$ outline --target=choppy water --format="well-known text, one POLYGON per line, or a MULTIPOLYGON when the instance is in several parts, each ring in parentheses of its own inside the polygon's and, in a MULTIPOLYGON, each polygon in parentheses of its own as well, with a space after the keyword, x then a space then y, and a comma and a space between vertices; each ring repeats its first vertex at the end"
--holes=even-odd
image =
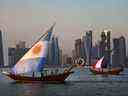
POLYGON ((125 70, 121 75, 117 76, 100 76, 92 75, 91 72, 90 73, 88 69, 84 70, 86 69, 82 70, 78 70, 68 78, 66 83, 64 84, 43 84, 39 83, 31 84, 17 84, 10 80, 6 77, 2 75, 0 75, 0 96, 128 96, 128 69, 125 70))

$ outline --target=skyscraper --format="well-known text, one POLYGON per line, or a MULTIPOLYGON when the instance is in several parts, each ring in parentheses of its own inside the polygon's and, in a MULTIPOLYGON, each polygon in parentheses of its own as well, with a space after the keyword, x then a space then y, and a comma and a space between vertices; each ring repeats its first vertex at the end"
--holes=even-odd
POLYGON ((85 56, 84 52, 85 54, 84 49, 83 41, 81 39, 77 39, 76 41, 75 39, 75 46, 76 56, 74 57, 79 58, 85 58, 85 56))
POLYGON ((19 48, 26 48, 26 42, 24 41, 19 41, 18 46, 19 44, 19 48))
POLYGON ((26 48, 26 42, 24 41, 20 41, 16 44, 15 53, 15 61, 16 59, 15 63, 18 62, 21 57, 27 52, 29 48, 26 48))
POLYGON ((67 56, 67 54, 63 54, 62 59, 62 64, 63 68, 67 63, 68 54, 67 56))
POLYGON ((81 55, 81 39, 77 39, 76 41, 75 39, 75 48, 76 54, 76 58, 79 58, 81 55))
POLYGON ((121 66, 125 66, 126 54, 126 45, 125 38, 126 37, 122 36, 118 39, 120 39, 120 63, 123 65, 121 66))
POLYGON ((92 49, 92 31, 91 30, 87 32, 86 31, 86 36, 84 36, 84 46, 87 60, 87 64, 89 64, 90 66, 91 62, 91 57, 92 51, 91 53, 92 49))
POLYGON ((110 41, 110 37, 111 33, 110 35, 111 32, 107 30, 104 30, 101 34, 101 39, 99 48, 100 58, 104 56, 104 58, 103 62, 102 67, 105 68, 109 67, 111 64, 110 65, 111 61, 110 63, 111 58, 110 60, 111 57, 111 53, 110 49, 111 51, 110 41))
POLYGON ((2 32, 0 29, 0 67, 8 66, 8 52, 7 41, 7 37, 5 36, 7 36, 6 33, 7 32, 2 32))
POLYGON ((60 56, 59 58, 60 52, 59 54, 60 51, 58 42, 58 38, 53 36, 52 39, 49 44, 48 55, 48 64, 59 64, 60 56))
POLYGON ((76 50, 74 48, 72 51, 72 58, 74 61, 77 57, 76 56, 76 50))
POLYGON ((3 47, 3 42, 2 33, 0 29, 0 67, 4 67, 4 60, 3 47))
POLYGON ((51 64, 55 64, 55 40, 54 35, 51 40, 51 46, 50 51, 51 49, 50 53, 51 51, 50 55, 51 53, 51 64))
POLYGON ((117 38, 113 39, 113 49, 112 62, 112 66, 115 67, 123 67, 125 65, 126 53, 126 48, 125 39, 122 35, 120 38, 117 38))
POLYGON ((96 45, 92 46, 92 59, 98 59, 98 57, 99 45, 98 44, 94 44, 96 45))
POLYGON ((122 66, 120 63, 120 55, 119 57, 120 53, 120 49, 119 45, 120 47, 119 40, 118 38, 114 38, 113 41, 113 49, 112 62, 112 67, 117 67, 122 66))
POLYGON ((106 45, 107 49, 106 52, 107 50, 106 55, 106 62, 109 67, 111 67, 111 42, 110 44, 111 32, 109 31, 107 31, 107 39, 106 37, 107 42, 106 45))
POLYGON ((26 48, 25 44, 26 46, 26 42, 24 41, 19 41, 21 42, 17 43, 15 48, 8 48, 9 64, 9 66, 14 66, 19 60, 29 49, 30 48, 26 48))
POLYGON ((52 43, 53 42, 49 41, 48 48, 48 53, 47 60, 47 64, 50 64, 48 65, 52 64, 52 43))
POLYGON ((59 52, 59 64, 63 65, 62 64, 62 49, 60 49, 59 52))
POLYGON ((101 35, 101 39, 99 49, 100 47, 100 58, 104 56, 105 56, 106 43, 106 37, 107 39, 105 32, 102 32, 101 35))
POLYGON ((16 48, 8 48, 8 54, 9 58, 8 56, 9 60, 9 67, 15 66, 13 65, 16 64, 16 59, 17 61, 15 54, 16 56, 16 48))
POLYGON ((54 55, 55 59, 55 64, 59 64, 59 53, 60 51, 58 42, 58 38, 56 36, 55 38, 55 43, 54 41, 55 45, 54 43, 55 47, 55 57, 54 55))

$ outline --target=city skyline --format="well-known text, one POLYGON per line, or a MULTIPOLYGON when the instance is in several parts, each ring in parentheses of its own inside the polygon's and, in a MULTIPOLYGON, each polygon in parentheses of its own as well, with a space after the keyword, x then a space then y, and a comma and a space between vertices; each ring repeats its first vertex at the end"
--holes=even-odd
POLYGON ((96 42, 98 40, 100 33, 101 32, 105 29, 112 30, 112 37, 116 37, 121 35, 128 36, 127 31, 128 31, 127 24, 128 26, 127 18, 128 14, 126 12, 128 0, 106 0, 98 1, 100 0, 95 1, 87 0, 78 0, 80 1, 74 0, 52 0, 54 1, 49 0, 45 1, 36 0, 12 0, 14 1, 6 0, 1 0, 0 3, 0 28, 2 27, 4 31, 6 31, 7 32, 8 40, 9 45, 13 45, 20 41, 18 40, 23 40, 27 41, 27 45, 32 45, 32 43, 36 41, 39 36, 49 28, 50 25, 54 22, 56 22, 54 33, 56 35, 59 37, 60 44, 66 53, 71 53, 74 44, 74 40, 79 38, 83 35, 85 31, 92 30, 93 32, 93 38, 96 39, 92 41, 96 42))

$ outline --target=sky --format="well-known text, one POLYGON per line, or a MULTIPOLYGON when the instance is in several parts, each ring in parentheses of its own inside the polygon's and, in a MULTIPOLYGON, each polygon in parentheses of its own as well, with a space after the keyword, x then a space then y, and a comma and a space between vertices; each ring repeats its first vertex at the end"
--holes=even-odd
POLYGON ((60 45, 62 49, 63 49, 65 53, 70 53, 73 48, 74 44, 74 40, 79 38, 83 36, 87 30, 93 30, 93 41, 95 42, 101 38, 99 38, 100 32, 101 32, 105 29, 111 30, 112 32, 112 38, 117 37, 121 35, 128 36, 128 11, 127 13, 128 5, 128 0, 0 0, 0 29, 1 29, 7 33, 7 35, 8 45, 11 46, 15 45, 20 40, 24 41, 23 40, 27 41, 27 46, 29 46, 33 44, 40 36, 42 34, 56 21, 56 25, 54 31, 55 36, 59 38, 60 45))

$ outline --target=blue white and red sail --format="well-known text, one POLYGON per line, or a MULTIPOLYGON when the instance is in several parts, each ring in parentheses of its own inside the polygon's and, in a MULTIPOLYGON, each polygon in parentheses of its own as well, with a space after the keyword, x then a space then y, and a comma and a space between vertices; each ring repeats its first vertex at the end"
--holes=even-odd
POLYGON ((33 45, 31 49, 30 47, 30 50, 20 59, 12 69, 13 74, 19 74, 33 72, 38 72, 43 70, 44 64, 46 64, 47 55, 48 51, 48 41, 50 40, 54 25, 43 35, 43 37, 39 39, 36 43, 36 44, 33 45))

